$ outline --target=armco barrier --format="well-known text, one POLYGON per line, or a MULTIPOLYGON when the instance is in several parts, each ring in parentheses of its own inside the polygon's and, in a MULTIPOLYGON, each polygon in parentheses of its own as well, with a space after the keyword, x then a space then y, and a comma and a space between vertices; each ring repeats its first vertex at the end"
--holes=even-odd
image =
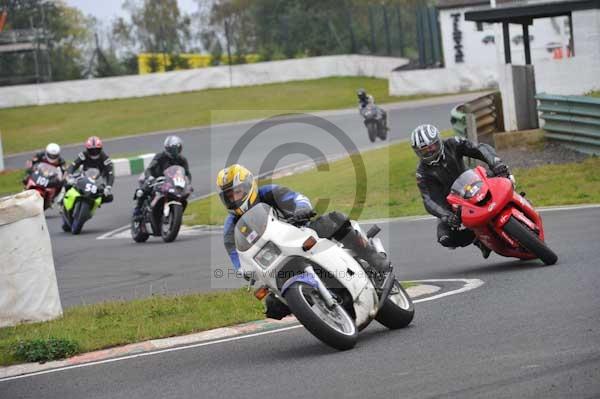
POLYGON ((458 106, 451 111, 451 123, 454 130, 457 134, 471 139, 475 141, 481 141, 489 143, 493 143, 492 135, 496 132, 500 132, 504 131, 504 127, 501 96, 499 92, 495 92, 458 106))
POLYGON ((545 122, 543 128, 547 138, 559 141, 569 147, 584 153, 600 155, 600 99, 582 96, 562 96, 543 94, 539 94, 535 97, 539 102, 538 109, 540 116, 545 122))

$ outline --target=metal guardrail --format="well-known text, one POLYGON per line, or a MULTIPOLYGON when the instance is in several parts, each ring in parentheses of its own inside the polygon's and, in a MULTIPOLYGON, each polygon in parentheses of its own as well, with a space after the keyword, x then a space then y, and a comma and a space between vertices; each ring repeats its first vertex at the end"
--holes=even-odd
POLYGON ((502 104, 500 92, 495 92, 471 101, 457 106, 451 112, 451 123, 454 130, 457 134, 475 141, 482 141, 493 145, 493 132, 504 132, 504 124, 502 108, 502 104))
POLYGON ((580 96, 562 96, 543 94, 539 94, 535 97, 539 101, 538 109, 540 116, 545 122, 543 129, 547 138, 559 141, 563 144, 578 151, 590 154, 600 155, 600 98, 580 96))

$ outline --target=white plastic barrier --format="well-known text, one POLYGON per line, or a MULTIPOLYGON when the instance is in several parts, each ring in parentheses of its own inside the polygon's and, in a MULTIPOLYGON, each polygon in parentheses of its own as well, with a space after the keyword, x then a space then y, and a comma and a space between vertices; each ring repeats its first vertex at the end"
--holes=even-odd
POLYGON ((30 190, 13 196, 0 198, 0 327, 11 326, 24 322, 44 321, 53 319, 62 315, 62 311, 52 253, 52 249, 43 209, 43 200, 36 191, 30 190))
POLYGON ((497 87, 498 81, 498 72, 495 66, 459 66, 450 68, 428 69, 400 71, 395 71, 391 73, 389 80, 389 87, 390 95, 396 96, 405 95, 459 93, 463 92, 490 89, 497 87))
POLYGON ((0 108, 34 105, 77 102, 158 95, 200 90, 212 88, 222 88, 277 83, 298 80, 305 80, 339 76, 361 76, 383 78, 387 79, 393 69, 407 64, 408 60, 400 58, 353 55, 339 55, 275 61, 231 66, 222 66, 170 72, 96 79, 80 80, 34 85, 11 86, 0 88, 0 108))

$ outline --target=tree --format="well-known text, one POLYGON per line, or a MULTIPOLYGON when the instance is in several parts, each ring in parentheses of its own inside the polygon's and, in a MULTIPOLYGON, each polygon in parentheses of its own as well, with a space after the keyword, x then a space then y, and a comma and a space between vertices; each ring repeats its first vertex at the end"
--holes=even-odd
MULTIPOLYGON (((49 2, 41 0, 3 0, 3 6, 8 12, 8 18, 5 31, 19 29, 29 30, 33 26, 37 31, 36 37, 41 41, 40 45, 48 47, 48 56, 51 69, 52 80, 60 80, 77 79, 81 77, 86 63, 86 55, 93 47, 92 37, 90 29, 91 20, 83 15, 78 9, 67 6, 64 1, 60 0, 49 2)), ((0 70, 4 77, 35 76, 35 65, 33 54, 23 53, 4 53, 0 59, 0 70)), ((43 60, 39 59, 39 69, 44 65, 43 60)))

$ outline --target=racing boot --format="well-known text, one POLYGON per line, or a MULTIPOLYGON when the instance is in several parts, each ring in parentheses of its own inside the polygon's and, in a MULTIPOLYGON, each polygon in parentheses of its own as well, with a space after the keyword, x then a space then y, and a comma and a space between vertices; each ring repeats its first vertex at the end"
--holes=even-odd
POLYGON ((378 252, 364 236, 352 228, 350 228, 347 233, 340 241, 344 246, 355 251, 359 257, 363 259, 379 274, 384 275, 388 273, 391 267, 391 264, 386 255, 378 252))
POLYGON ((485 259, 489 258, 491 251, 487 246, 480 241, 479 240, 475 240, 473 243, 473 245, 477 246, 480 250, 484 259, 485 259))
POLYGON ((265 299, 265 305, 266 307, 265 312, 265 316, 272 319, 279 320, 291 314, 291 312, 287 305, 282 302, 271 292, 265 299))

